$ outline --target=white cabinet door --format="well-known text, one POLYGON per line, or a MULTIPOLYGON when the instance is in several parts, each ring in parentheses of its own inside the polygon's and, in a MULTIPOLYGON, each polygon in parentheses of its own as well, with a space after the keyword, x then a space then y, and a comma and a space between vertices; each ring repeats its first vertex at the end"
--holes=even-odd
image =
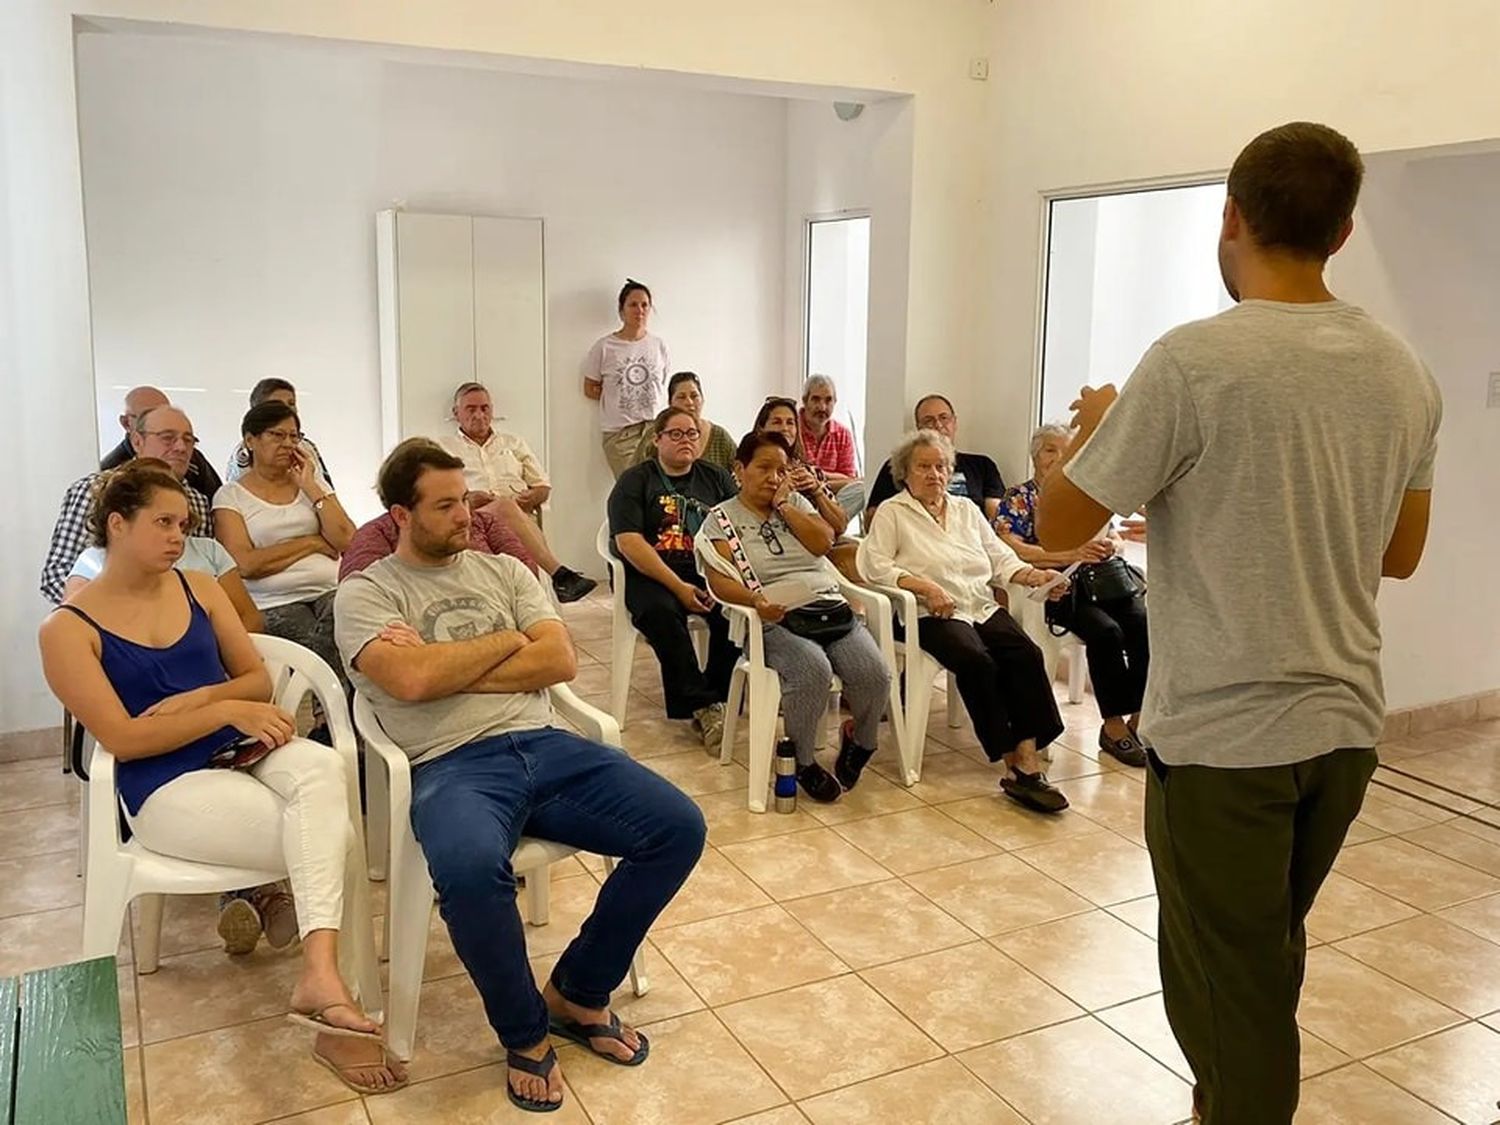
POLYGON ((475 379, 485 384, 492 394, 497 427, 524 437, 545 466, 548 460, 544 324, 543 232, 541 219, 473 218, 475 379))
POLYGON ((545 465, 547 458, 545 343, 545 299, 542 220, 389 212, 376 215, 381 336, 383 436, 387 450, 401 439, 416 435, 438 436, 450 432, 453 390, 470 379, 485 383, 492 393, 498 428, 523 435, 545 465))

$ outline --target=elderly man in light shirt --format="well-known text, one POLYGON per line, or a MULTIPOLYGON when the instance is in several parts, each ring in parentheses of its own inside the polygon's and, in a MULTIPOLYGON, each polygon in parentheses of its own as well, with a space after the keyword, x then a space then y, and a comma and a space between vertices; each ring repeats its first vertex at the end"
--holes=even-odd
POLYGON ((493 429, 493 405, 488 389, 478 382, 465 382, 455 390, 452 409, 457 431, 440 439, 440 444, 451 454, 463 460, 470 509, 485 510, 511 528, 534 559, 548 573, 559 602, 566 603, 585 597, 598 583, 559 563, 533 516, 550 495, 552 489, 541 464, 522 437, 493 429))

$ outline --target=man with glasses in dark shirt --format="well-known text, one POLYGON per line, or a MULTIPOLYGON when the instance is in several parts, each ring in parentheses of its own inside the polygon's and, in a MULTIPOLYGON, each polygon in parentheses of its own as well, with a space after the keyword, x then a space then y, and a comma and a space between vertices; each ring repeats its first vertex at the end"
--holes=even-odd
MULTIPOLYGON (((1006 490, 1006 486, 994 461, 983 453, 955 452, 955 468, 950 478, 947 491, 951 495, 967 497, 982 509, 987 522, 993 523, 1006 490)), ((913 415, 917 429, 935 430, 957 446, 958 417, 950 401, 943 395, 933 393, 918 400, 913 415)), ((897 494, 888 459, 881 467, 871 490, 864 523, 867 528, 877 506, 897 494)))
MULTIPOLYGON (((100 460, 100 471, 108 471, 119 467, 136 456, 132 435, 137 420, 146 412, 170 404, 167 397, 160 389, 150 386, 140 386, 130 390, 125 397, 124 410, 118 419, 125 434, 120 443, 100 460)), ((196 444, 192 448, 188 469, 183 482, 205 497, 212 497, 222 484, 222 480, 196 444)))
POLYGON ((692 720, 709 752, 718 753, 724 722, 724 702, 738 652, 728 638, 728 622, 707 592, 695 564, 693 539, 710 507, 737 494, 734 481, 723 469, 698 459, 699 423, 685 410, 667 408, 654 419, 656 456, 621 473, 608 501, 609 529, 616 553, 627 563, 625 598, 634 626, 646 639, 660 662, 668 718, 692 720), (705 617, 710 636, 707 666, 700 670, 688 630, 689 613, 705 617))

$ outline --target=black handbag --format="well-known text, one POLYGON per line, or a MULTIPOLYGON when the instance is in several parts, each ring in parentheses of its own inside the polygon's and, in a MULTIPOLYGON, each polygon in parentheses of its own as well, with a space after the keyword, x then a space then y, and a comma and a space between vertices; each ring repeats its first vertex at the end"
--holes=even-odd
POLYGON ((780 624, 796 635, 825 647, 841 639, 854 629, 856 621, 852 608, 847 601, 838 600, 815 601, 805 606, 787 611, 780 624))
POLYGON ((1044 616, 1050 631, 1057 637, 1065 634, 1080 605, 1105 605, 1130 599, 1145 593, 1147 586, 1144 573, 1118 555, 1102 562, 1081 565, 1072 573, 1069 591, 1060 599, 1046 603, 1044 616))
MULTIPOLYGON (((843 599, 824 599, 787 611, 779 624, 795 635, 826 647, 848 635, 855 627, 856 619, 851 606, 843 599)), ((721 509, 715 506, 711 511, 724 535, 729 546, 732 558, 744 584, 749 590, 760 591, 761 585, 749 562, 732 521, 721 509)))

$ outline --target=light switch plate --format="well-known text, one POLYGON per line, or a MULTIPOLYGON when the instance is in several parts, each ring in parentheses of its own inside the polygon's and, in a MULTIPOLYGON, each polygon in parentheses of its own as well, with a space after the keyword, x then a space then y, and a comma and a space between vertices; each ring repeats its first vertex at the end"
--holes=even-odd
POLYGON ((1486 404, 1487 408, 1500 408, 1500 372, 1492 372, 1489 377, 1487 400, 1486 404))

